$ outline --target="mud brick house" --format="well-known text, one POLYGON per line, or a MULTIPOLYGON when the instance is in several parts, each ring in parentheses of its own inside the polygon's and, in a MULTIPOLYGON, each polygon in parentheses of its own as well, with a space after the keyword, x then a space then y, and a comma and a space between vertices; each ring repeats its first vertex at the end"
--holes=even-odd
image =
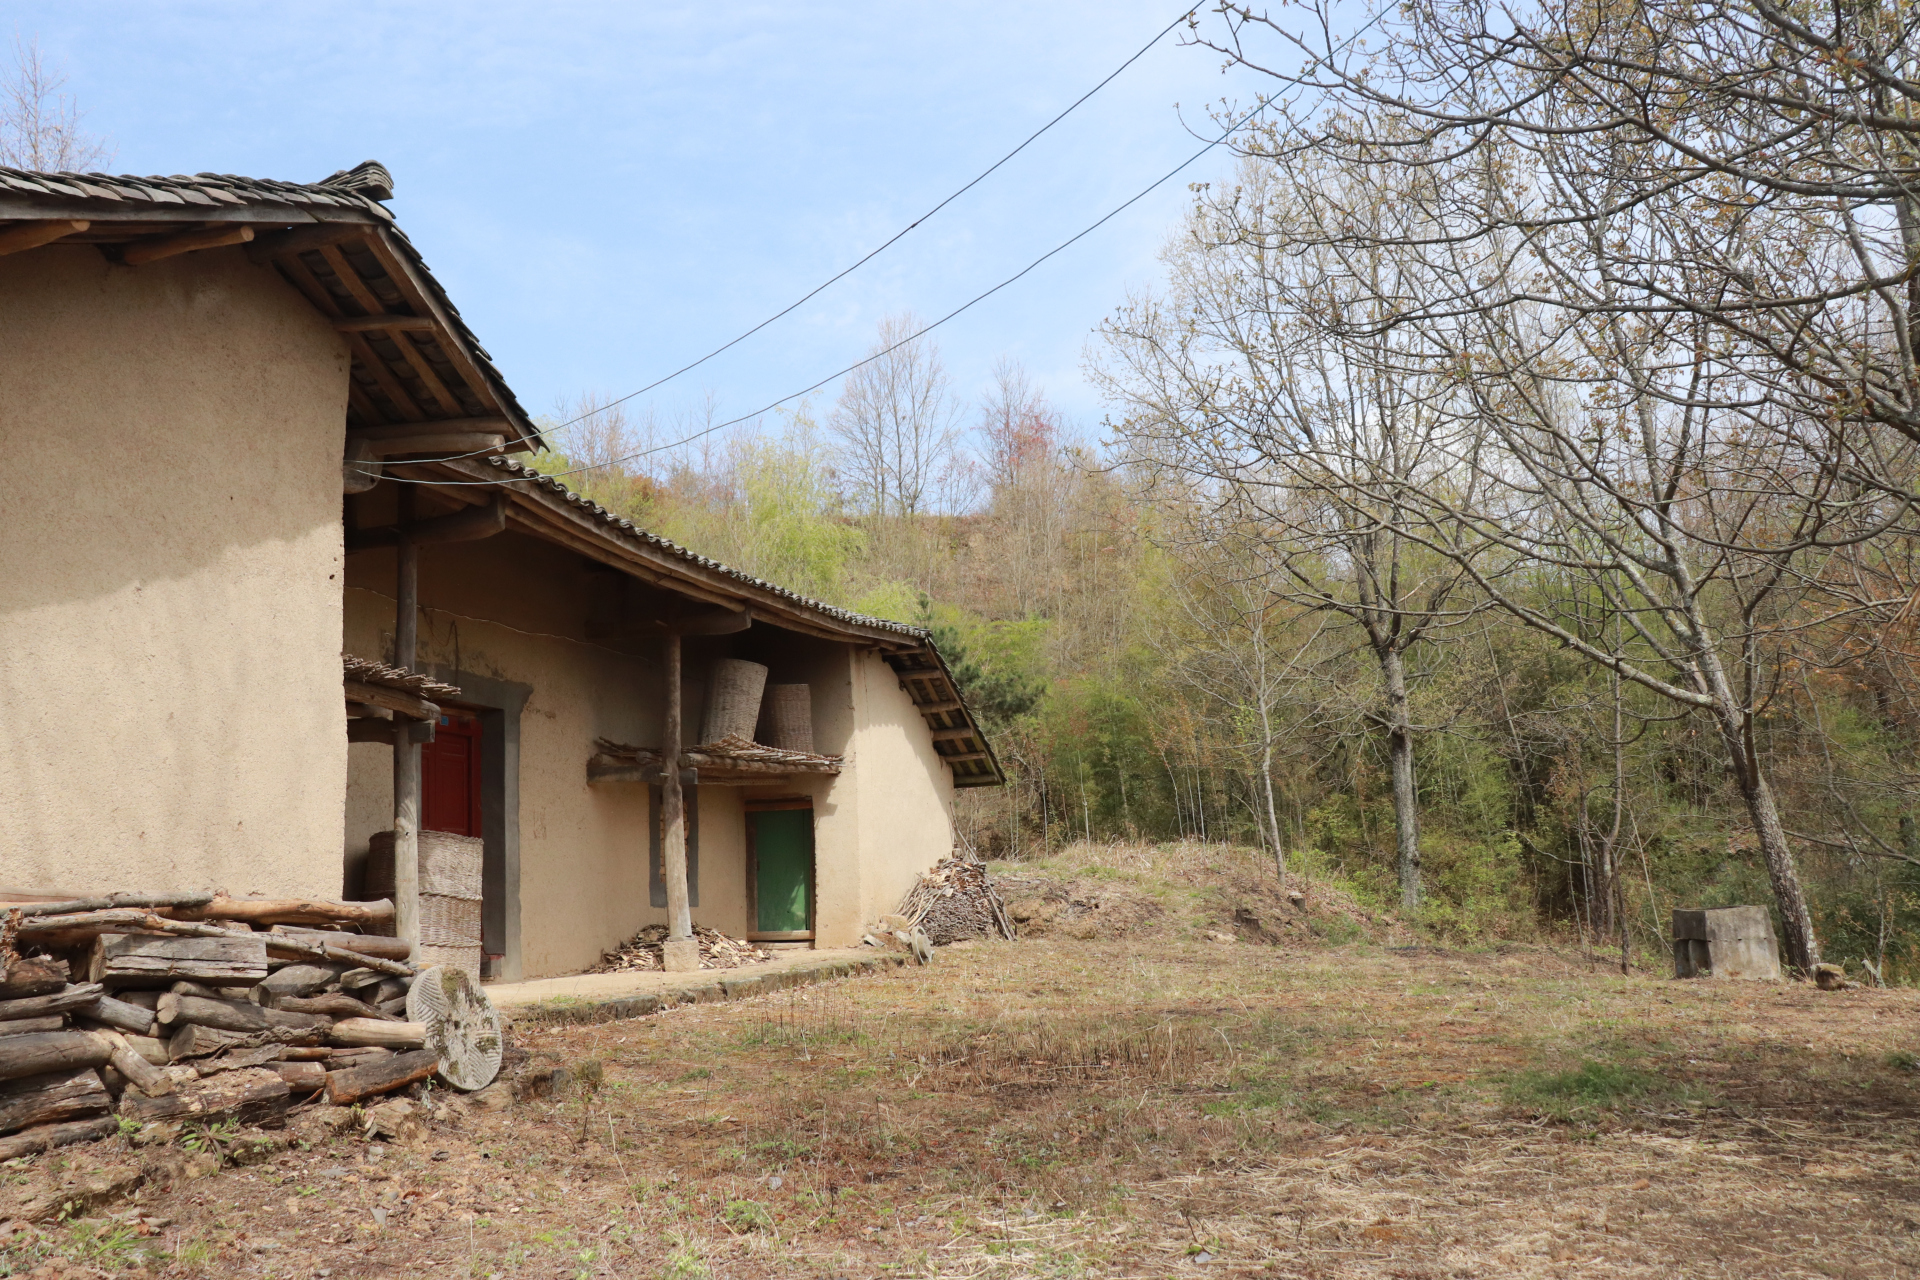
POLYGON ((509 387, 387 209, 392 179, 373 162, 309 185, 210 175, 151 178, 0 170, 0 444, 15 471, 0 503, 0 885, 15 895, 220 887, 234 894, 357 896, 373 837, 392 830, 402 930, 411 929, 416 829, 478 837, 484 848, 480 915, 489 976, 512 979, 577 971, 682 899, 694 921, 736 934, 845 946, 950 847, 953 790, 1002 781, 992 752, 924 631, 836 609, 694 555, 599 508, 529 466, 543 445, 509 387), (770 694, 716 676, 761 671, 770 694))

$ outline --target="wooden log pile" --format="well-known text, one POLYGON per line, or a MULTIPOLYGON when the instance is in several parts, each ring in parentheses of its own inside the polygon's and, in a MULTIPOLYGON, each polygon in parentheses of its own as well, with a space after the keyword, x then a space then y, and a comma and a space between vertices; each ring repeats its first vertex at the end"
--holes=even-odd
POLYGON ((4 908, 0 920, 0 1160, 114 1134, 120 1120, 279 1123, 293 1105, 309 1099, 344 1105, 408 1087, 441 1070, 443 1046, 428 1047, 428 1026, 408 1020, 405 1012, 416 972, 408 942, 369 931, 392 928, 393 904, 231 898, 211 893, 130 894, 4 908))
POLYGON ((939 945, 970 938, 997 936, 1010 940, 1015 937, 1013 924, 984 864, 966 856, 951 856, 920 876, 895 913, 923 931, 931 943, 939 945))
MULTIPOLYGON (((587 972, 604 973, 639 971, 663 971, 663 947, 669 933, 665 925, 644 926, 637 935, 602 955, 602 961, 587 972)), ((726 969, 767 962, 773 958, 773 952, 745 940, 737 939, 709 927, 696 925, 693 931, 698 945, 701 969, 726 969)))

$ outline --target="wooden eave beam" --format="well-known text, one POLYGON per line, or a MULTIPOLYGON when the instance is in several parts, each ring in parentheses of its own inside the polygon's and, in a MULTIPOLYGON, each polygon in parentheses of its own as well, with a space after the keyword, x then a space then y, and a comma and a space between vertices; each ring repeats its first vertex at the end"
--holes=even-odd
POLYGON ((77 219, 55 219, 30 222, 0 230, 0 256, 36 248, 88 230, 90 221, 77 219))
POLYGON ((127 265, 137 266, 192 252, 250 242, 255 234, 253 226, 217 227, 130 243, 120 251, 120 261, 127 265))
POLYGON ((610 530, 582 506, 565 501, 527 480, 504 478, 494 467, 473 460, 445 459, 421 465, 423 475, 441 474, 458 481, 494 481, 510 498, 507 527, 551 542, 673 594, 736 611, 745 608, 751 618, 814 637, 841 642, 859 641, 884 648, 916 652, 924 645, 920 638, 869 629, 805 610, 772 593, 763 593, 610 530))
POLYGON ((956 698, 939 701, 915 704, 916 709, 925 716, 945 714, 964 710, 964 703, 956 698))
POLYGON ((375 314, 359 317, 343 317, 332 322, 334 329, 341 332, 397 331, 437 331, 436 323, 429 317, 408 315, 375 314))
POLYGON ((386 708, 413 719, 425 721, 437 720, 441 708, 428 700, 397 690, 360 681, 346 680, 344 684, 344 699, 386 708))
POLYGON ((502 435, 465 432, 446 432, 428 429, 435 425, 430 421, 420 424, 422 429, 404 436, 374 439, 350 433, 349 440, 363 443, 373 457, 384 458, 410 454, 489 454, 503 451, 506 437, 502 435))
POLYGON ((972 739, 978 736, 978 730, 971 725, 957 728, 932 728, 931 733, 934 742, 955 742, 972 739))
POLYGON ((280 258, 368 237, 377 230, 377 223, 323 223, 262 235, 247 249, 249 260, 259 264, 266 264, 280 258))
POLYGON ((379 441, 395 437, 414 435, 426 430, 438 433, 454 432, 499 435, 510 435, 513 431, 512 424, 504 417, 462 417, 458 418, 432 420, 421 424, 387 424, 350 429, 351 435, 371 441, 379 441))
POLYGON ((986 751, 978 751, 948 755, 943 755, 939 757, 943 762, 951 764, 990 760, 990 753, 986 751))

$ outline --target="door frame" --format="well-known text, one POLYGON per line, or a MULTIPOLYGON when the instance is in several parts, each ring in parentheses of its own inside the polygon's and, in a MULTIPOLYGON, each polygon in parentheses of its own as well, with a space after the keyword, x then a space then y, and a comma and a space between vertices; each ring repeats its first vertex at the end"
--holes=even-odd
POLYGON ((761 931, 752 927, 758 923, 758 901, 756 827, 751 815, 762 812, 804 810, 811 814, 814 809, 814 798, 802 796, 747 800, 743 802, 746 852, 747 916, 749 924, 745 939, 750 942, 814 942, 817 902, 817 841, 811 838, 814 834, 813 821, 809 821, 810 848, 811 854, 807 870, 808 900, 807 929, 800 931, 761 931))

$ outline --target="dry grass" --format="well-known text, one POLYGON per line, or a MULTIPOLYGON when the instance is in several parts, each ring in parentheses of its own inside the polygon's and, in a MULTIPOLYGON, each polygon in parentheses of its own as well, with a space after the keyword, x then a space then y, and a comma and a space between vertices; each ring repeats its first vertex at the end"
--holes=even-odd
POLYGON ((1911 1276, 1920 1270, 1914 993, 1620 978, 1542 949, 1485 952, 1061 940, 946 948, 932 967, 603 1026, 536 1031, 529 1042, 538 1062, 601 1061, 599 1083, 496 1116, 471 1116, 369 1166, 356 1140, 147 1196, 146 1209, 174 1219, 164 1235, 101 1261, 98 1227, 55 1228, 15 1246, 22 1261, 95 1243, 95 1267, 138 1259, 157 1246, 153 1269, 191 1276, 436 1275, 694 1277, 1050 1276, 1587 1277, 1911 1276))

